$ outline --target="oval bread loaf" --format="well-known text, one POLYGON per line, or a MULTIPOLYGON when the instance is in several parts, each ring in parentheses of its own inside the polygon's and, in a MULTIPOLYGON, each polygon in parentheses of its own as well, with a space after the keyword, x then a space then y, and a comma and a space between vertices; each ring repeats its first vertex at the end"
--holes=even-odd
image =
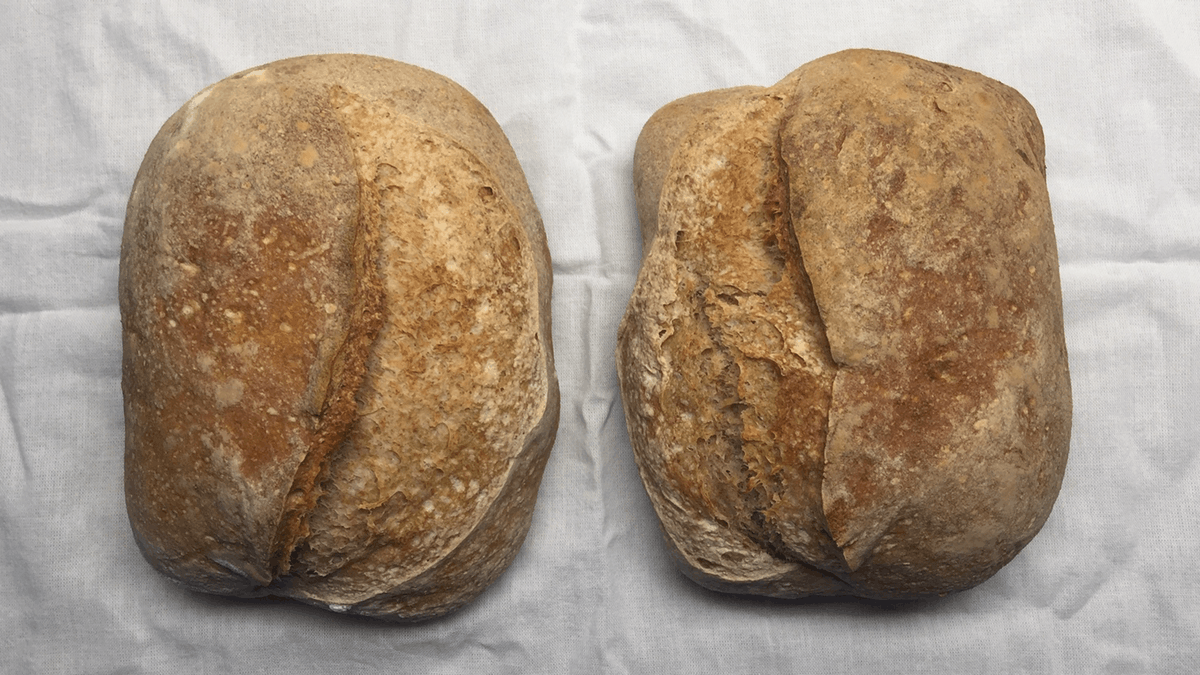
POLYGON ((618 366, 627 421, 639 469, 673 554, 689 577, 714 590, 785 597, 844 594, 883 599, 920 597, 965 589, 984 581, 1012 559, 1040 531, 1060 488, 1069 448, 1071 402, 1055 241, 1045 177, 1043 136, 1034 111, 1016 91, 976 73, 895 53, 855 49, 817 59, 768 88, 746 87, 694 95, 667 105, 650 118, 638 142, 634 170, 645 257, 619 333, 618 366))
POLYGON ((282 595, 345 612, 401 620, 440 615, 474 598, 508 566, 524 539, 558 420, 559 400, 550 329, 551 266, 541 221, 512 148, 489 112, 463 88, 430 71, 380 58, 352 54, 292 58, 242 72, 203 90, 167 121, 150 147, 131 192, 122 246, 119 287, 123 328, 127 506, 137 543, 152 566, 194 590, 238 596, 282 595))

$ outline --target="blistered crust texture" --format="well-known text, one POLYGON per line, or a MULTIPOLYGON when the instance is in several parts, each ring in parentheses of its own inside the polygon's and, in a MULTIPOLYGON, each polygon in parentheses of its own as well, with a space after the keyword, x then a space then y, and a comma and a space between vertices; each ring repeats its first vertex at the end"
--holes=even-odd
POLYGON ((970 588, 994 574, 1031 540, 1049 515, 1066 467, 1071 409, 1056 248, 1045 177, 1042 132, 1033 109, 1016 91, 976 73, 887 51, 853 50, 814 60, 769 88, 746 87, 690 96, 660 109, 641 132, 635 163, 635 184, 645 246, 642 268, 619 333, 618 364, 625 410, 638 465, 672 552, 690 577, 716 590, 790 597, 824 593, 906 599, 970 588))
POLYGON ((433 617, 463 605, 490 584, 514 558, 528 528, 540 478, 557 429, 558 393, 550 336, 550 263, 542 225, 512 148, 486 109, 460 86, 428 71, 384 59, 353 55, 325 55, 284 60, 239 73, 202 91, 169 120, 152 143, 132 190, 122 248, 120 295, 123 325, 127 505, 136 540, 152 565, 193 590, 241 596, 280 595, 343 611, 400 620, 433 617))

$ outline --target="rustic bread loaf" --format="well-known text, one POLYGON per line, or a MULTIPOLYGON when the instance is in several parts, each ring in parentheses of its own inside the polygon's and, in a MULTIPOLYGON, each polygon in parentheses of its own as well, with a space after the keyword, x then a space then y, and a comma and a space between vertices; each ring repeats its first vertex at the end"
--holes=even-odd
POLYGON ((686 574, 710 589, 784 597, 843 594, 875 598, 911 598, 965 589, 982 582, 1013 558, 1041 528, 1059 491, 1068 452, 1071 404, 1055 240, 1045 177, 1043 136, 1034 111, 1016 91, 980 74, 895 53, 853 49, 804 65, 770 88, 749 87, 698 94, 667 105, 651 118, 638 141, 634 173, 645 248, 639 277, 619 332, 618 367, 628 425, 640 471, 670 548, 686 574))
POLYGON ((332 609, 392 619, 420 619, 448 612, 475 597, 508 566, 523 541, 557 427, 559 404, 550 330, 551 267, 542 224, 514 152, 487 109, 459 85, 429 71, 384 59, 351 54, 286 59, 235 75, 202 91, 168 120, 151 145, 132 189, 122 245, 119 288, 123 327, 127 505, 136 540, 151 565, 193 590, 240 596, 283 595, 332 609))

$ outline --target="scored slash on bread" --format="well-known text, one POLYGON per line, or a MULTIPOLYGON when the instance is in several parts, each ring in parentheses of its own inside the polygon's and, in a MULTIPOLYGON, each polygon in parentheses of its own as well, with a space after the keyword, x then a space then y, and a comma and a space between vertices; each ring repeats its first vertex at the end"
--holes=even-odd
POLYGON ((717 590, 787 597, 842 594, 879 598, 917 597, 970 588, 992 575, 1028 544, 1047 518, 1061 484, 1069 443, 1071 407, 1056 248, 1045 179, 1041 128, 1031 107, 1016 91, 976 73, 889 52, 852 49, 808 63, 772 87, 742 87, 684 97, 653 115, 638 140, 634 176, 645 257, 619 333, 618 366, 628 425, 640 471, 672 552, 690 578, 717 590))

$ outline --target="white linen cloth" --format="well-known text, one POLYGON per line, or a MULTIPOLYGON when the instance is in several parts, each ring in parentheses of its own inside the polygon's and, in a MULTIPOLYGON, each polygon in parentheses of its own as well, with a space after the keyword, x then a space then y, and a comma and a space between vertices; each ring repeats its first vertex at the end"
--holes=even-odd
POLYGON ((1185 673, 1200 661, 1200 421, 1200 4, 1185 0, 998 0, 991 2, 722 2, 585 0, 542 2, 101 2, 12 0, 0 10, 0 668, 3 673, 500 673, 983 673, 1040 672, 1185 673), (744 84, 771 84, 808 60, 849 47, 891 49, 976 70, 1018 88, 1036 107, 1045 130, 1049 181, 1059 245, 1075 411, 1070 463, 1059 501, 1043 531, 1015 561, 977 589, 935 601, 885 606, 848 599, 789 603, 711 593, 684 579, 667 560, 653 511, 637 476, 620 406, 614 364, 615 332, 639 264, 640 248, 630 175, 634 144, 643 123, 658 107, 684 94, 744 84), (135 548, 124 513, 117 266, 125 203, 142 156, 161 123, 199 89, 237 71, 288 56, 321 52, 364 52, 421 65, 458 81, 489 107, 515 146, 544 219, 554 262, 554 333, 562 391, 562 421, 527 541, 512 567, 474 603, 443 620, 394 626, 284 602, 231 600, 187 592, 152 571, 135 548))

